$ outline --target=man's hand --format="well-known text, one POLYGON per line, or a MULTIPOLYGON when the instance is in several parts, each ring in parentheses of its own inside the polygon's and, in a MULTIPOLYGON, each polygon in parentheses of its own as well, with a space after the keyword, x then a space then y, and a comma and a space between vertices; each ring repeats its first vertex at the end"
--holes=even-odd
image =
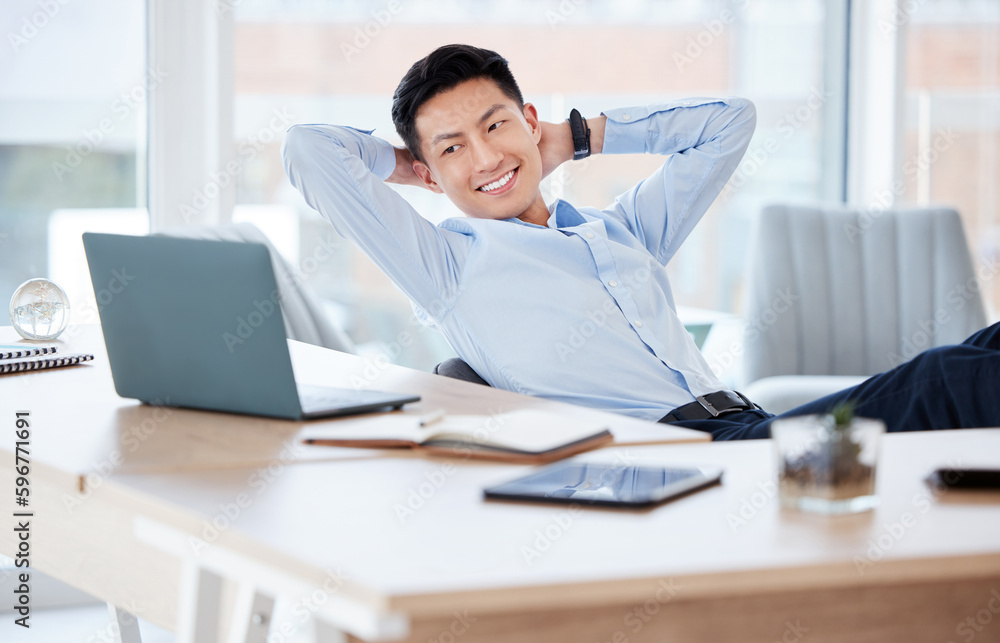
POLYGON ((574 155, 574 149, 569 122, 555 123, 540 121, 541 135, 538 145, 542 163, 542 180, 563 163, 572 160, 574 155))
MULTIPOLYGON (((573 160, 574 156, 574 147, 570 125, 568 120, 560 123, 538 122, 541 129, 541 135, 538 146, 542 162, 542 179, 546 177, 560 165, 565 162, 573 160)), ((587 120, 588 126, 591 131, 590 142, 592 155, 602 153, 606 116, 600 116, 587 120)))
POLYGON ((422 179, 417 175, 413 169, 414 158, 410 152, 405 148, 395 148, 396 164, 392 174, 386 180, 386 182, 415 186, 429 189, 422 179))

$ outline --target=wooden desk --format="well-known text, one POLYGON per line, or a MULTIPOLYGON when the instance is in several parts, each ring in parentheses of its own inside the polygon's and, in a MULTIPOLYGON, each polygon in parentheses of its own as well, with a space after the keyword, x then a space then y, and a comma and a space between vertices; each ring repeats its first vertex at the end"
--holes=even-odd
MULTIPOLYGON (((38 568, 165 627, 176 628, 181 572, 177 557, 166 554, 172 534, 189 557, 245 561, 246 573, 274 586, 290 578, 315 591, 287 595, 293 606, 351 632, 350 613, 338 612, 345 604, 401 625, 407 641, 521 641, 933 641, 998 640, 1000 632, 1000 556, 1000 493, 939 493, 921 481, 926 472, 943 464, 1000 466, 1000 429, 888 435, 878 473, 879 509, 863 515, 830 519, 780 511, 775 497, 771 441, 615 447, 582 455, 582 459, 714 464, 725 468, 724 484, 649 511, 632 512, 482 501, 482 486, 519 475, 528 467, 393 456, 358 456, 267 466, 225 466, 175 472, 120 468, 81 494, 76 475, 43 463, 33 469, 34 563, 38 568)), ((53 448, 55 434, 70 433, 77 424, 46 424, 40 407, 33 410, 35 444, 53 448)), ((9 379, 0 381, 1 418, 14 416, 9 379)), ((14 547, 11 529, 0 530, 0 551, 10 554, 14 547)), ((299 623, 290 616, 271 623, 272 633, 299 623)), ((12 489, 10 455, 3 454, 4 483, 12 489)), ((198 444, 193 434, 185 448, 198 444)))
MULTIPOLYGON (((75 548, 57 535, 71 533, 86 513, 75 511, 118 474, 254 467, 281 469, 296 462, 389 459, 394 462, 414 456, 407 452, 387 453, 381 450, 335 449, 302 445, 297 436, 304 423, 230 414, 148 406, 118 396, 114 390, 100 328, 97 324, 71 327, 56 343, 61 353, 90 352, 97 358, 81 366, 0 376, 0 417, 9 418, 9 438, 2 441, 4 479, 13 493, 14 412, 20 410, 31 411, 31 463, 33 494, 42 494, 46 484, 58 490, 55 513, 37 516, 38 538, 49 528, 54 538, 52 547, 35 548, 34 566, 100 596, 131 596, 131 582, 125 582, 123 594, 114 582, 100 583, 101 573, 88 580, 63 571, 86 560, 86 548, 75 548)), ((301 383, 351 387, 359 380, 371 388, 421 394, 422 402, 407 405, 403 413, 419 415, 442 407, 453 413, 490 415, 518 408, 544 409, 606 423, 619 440, 633 443, 708 441, 706 434, 497 390, 290 341, 293 365, 301 383)), ((11 327, 0 327, 0 344, 22 343, 11 327)), ((352 423, 354 418, 309 421, 309 426, 352 423)), ((0 539, 4 552, 13 552, 10 529, 0 539)), ((175 619, 174 613, 150 619, 170 627, 175 619)), ((141 568, 148 560, 139 553, 133 562, 141 568)), ((167 561, 167 567, 176 576, 176 561, 167 561)), ((368 422, 375 416, 367 415, 360 419, 368 422)), ((153 574, 164 572, 162 565, 153 574)))

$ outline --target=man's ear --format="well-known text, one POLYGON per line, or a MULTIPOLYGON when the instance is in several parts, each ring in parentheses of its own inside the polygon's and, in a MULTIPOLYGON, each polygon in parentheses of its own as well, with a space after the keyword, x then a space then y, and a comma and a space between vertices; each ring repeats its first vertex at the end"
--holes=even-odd
POLYGON ((532 136, 535 143, 539 143, 541 136, 541 130, 537 110, 533 104, 529 103, 525 103, 522 112, 525 119, 531 130, 532 136))
POLYGON ((424 183, 427 188, 433 192, 441 194, 443 191, 434 179, 428 166, 422 162, 415 160, 413 163, 413 169, 416 174, 424 183))

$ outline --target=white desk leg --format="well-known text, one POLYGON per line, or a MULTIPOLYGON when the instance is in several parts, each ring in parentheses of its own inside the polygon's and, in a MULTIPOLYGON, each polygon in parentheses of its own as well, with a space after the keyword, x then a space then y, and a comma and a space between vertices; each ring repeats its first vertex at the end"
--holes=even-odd
MULTIPOLYGON (((219 612, 222 578, 265 590, 268 596, 302 596, 317 590, 314 578, 307 582, 299 577, 287 575, 279 569, 217 545, 210 546, 197 538, 138 515, 133 523, 137 539, 181 559, 183 563, 177 643, 202 643, 215 642, 219 612), (192 541, 202 551, 192 556, 192 541)), ((327 621, 336 624, 337 629, 368 641, 395 641, 409 636, 409 619, 406 614, 374 607, 363 601, 330 591, 325 602, 317 607, 314 619, 327 621)), ((245 612, 253 620, 253 610, 245 612)), ((255 599, 242 603, 253 605, 255 599)), ((265 625, 262 612, 260 625, 265 625)), ((322 632, 330 635, 329 627, 322 632)), ((270 608, 267 612, 270 621, 270 608)))
POLYGON ((114 643, 141 643, 141 639, 138 624, 138 618, 134 615, 124 610, 117 607, 111 603, 107 603, 109 616, 114 627, 112 629, 114 633, 114 643))
POLYGON ((244 583, 240 585, 233 616, 230 638, 230 643, 266 643, 271 623, 274 607, 274 598, 261 593, 252 584, 244 583))
POLYGON ((183 566, 180 591, 177 638, 177 643, 214 643, 217 639, 223 577, 199 567, 195 562, 186 561, 183 566))

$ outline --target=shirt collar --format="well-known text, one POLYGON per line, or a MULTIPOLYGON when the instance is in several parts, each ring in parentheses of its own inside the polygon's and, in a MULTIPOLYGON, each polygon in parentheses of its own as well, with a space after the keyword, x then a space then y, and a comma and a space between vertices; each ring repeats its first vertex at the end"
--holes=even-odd
MULTIPOLYGON (((572 227, 586 223, 589 219, 569 203, 561 199, 557 199, 547 206, 550 214, 545 225, 550 228, 572 227)), ((538 225, 525 222, 515 217, 504 220, 522 225, 533 226, 538 225)))
POLYGON ((585 223, 590 219, 581 213, 571 204, 561 199, 557 199, 550 207, 550 211, 552 215, 550 219, 550 227, 556 227, 561 228, 578 226, 585 223))

